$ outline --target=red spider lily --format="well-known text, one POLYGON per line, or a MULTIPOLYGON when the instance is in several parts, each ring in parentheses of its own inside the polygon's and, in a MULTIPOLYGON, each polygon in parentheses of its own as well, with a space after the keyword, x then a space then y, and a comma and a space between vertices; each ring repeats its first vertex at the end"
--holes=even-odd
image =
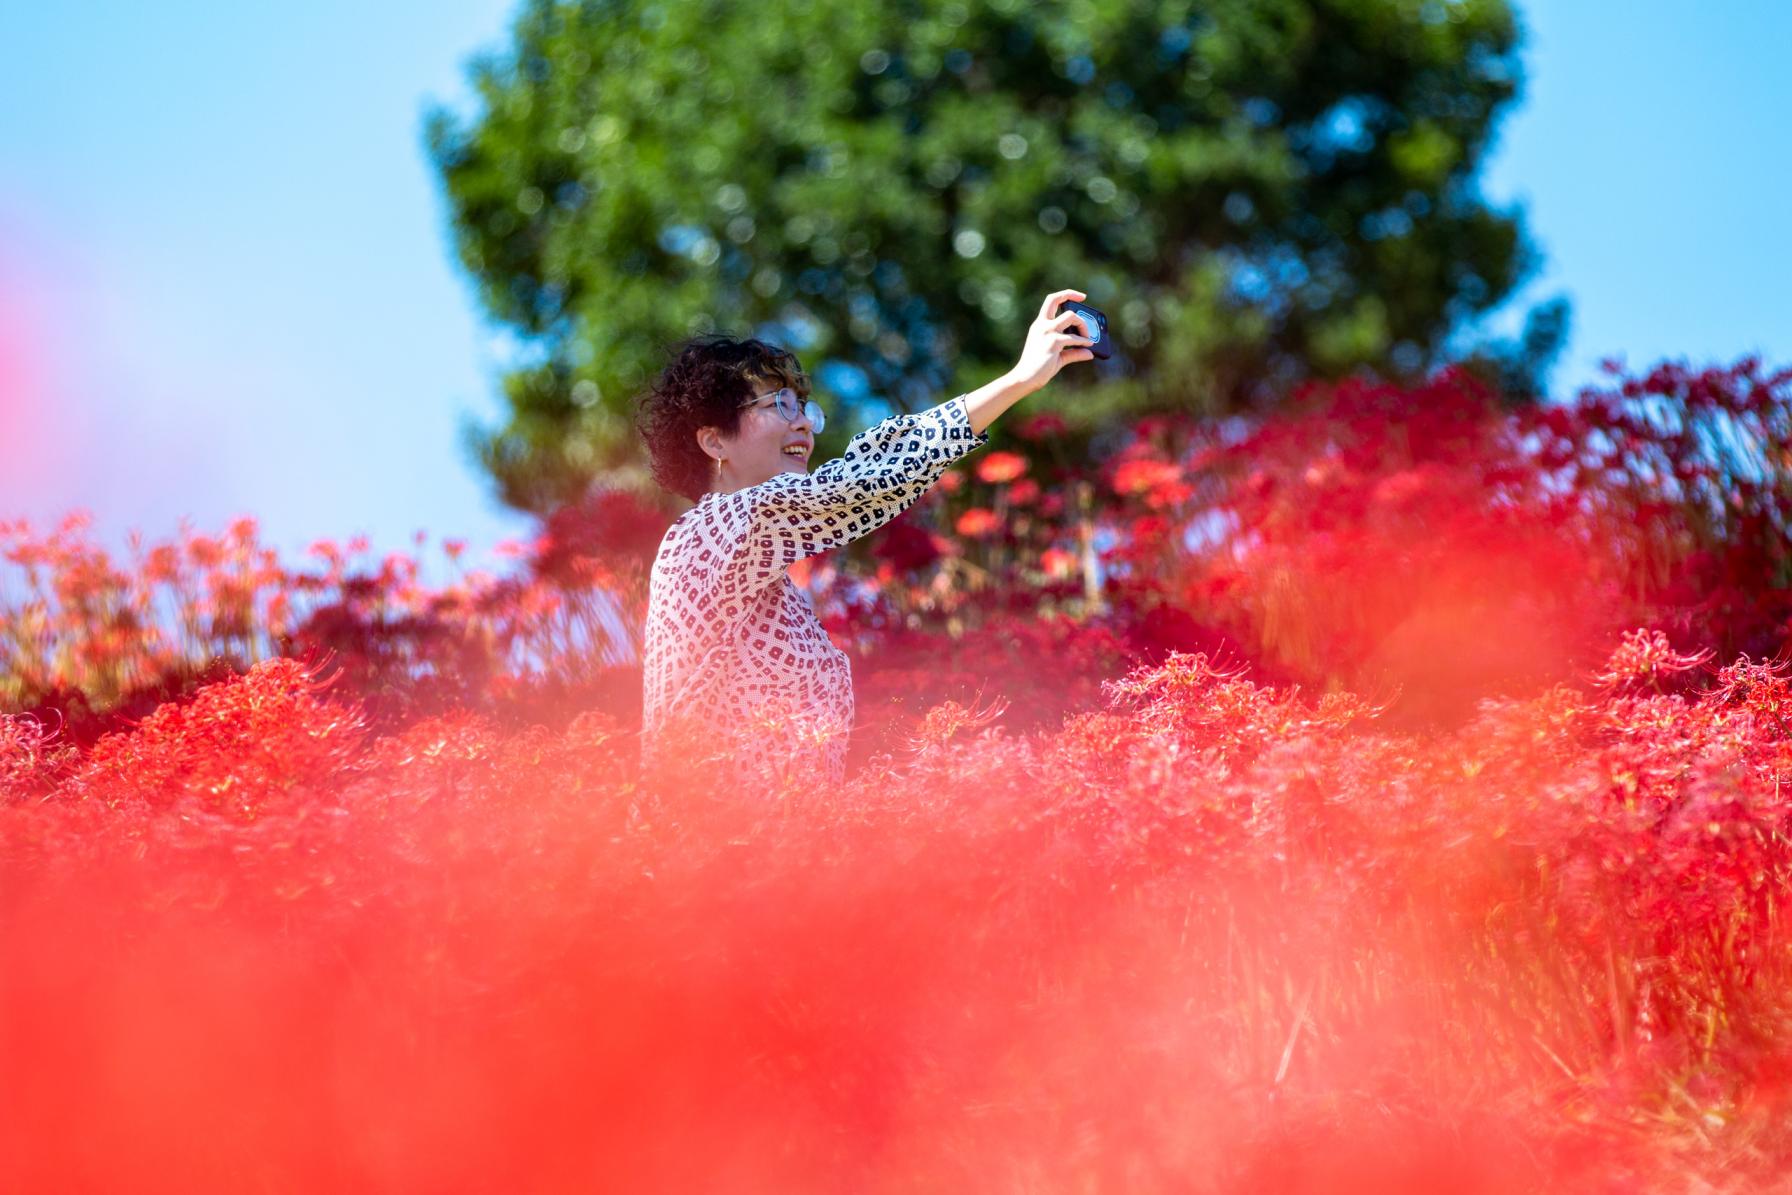
POLYGON ((1115 492, 1124 495, 1140 494, 1178 478, 1181 471, 1172 463, 1154 459, 1136 458, 1121 462, 1114 471, 1112 486, 1115 492))
POLYGON ((559 508, 546 518, 542 535, 534 544, 532 568, 537 576, 564 581, 572 581, 583 562, 598 559, 613 568, 649 569, 669 519, 664 512, 625 490, 600 488, 574 503, 559 508))
MULTIPOLYGON (((1194 1164, 1218 1191, 1433 1189, 1439 1177, 1550 1190, 1687 1180, 1768 1183, 1792 1158, 1776 1134, 1787 1053, 1774 1013, 1792 976, 1774 943, 1771 904, 1791 876, 1783 677, 1738 664, 1706 691, 1646 699, 1563 690, 1489 705, 1448 735, 1403 734, 1362 698, 1272 688, 1196 654, 1122 672, 1066 712, 1053 699, 1105 670, 1087 625, 1027 619, 953 643, 910 635, 894 669, 866 669, 866 710, 944 678, 963 695, 919 705, 843 788, 824 788, 696 740, 652 783, 635 771, 629 722, 602 710, 522 728, 459 710, 376 735, 291 660, 213 685, 89 752, 56 751, 53 729, 4 721, 0 966, 8 977, 9 1075, 35 1093, 0 1130, 12 1175, 83 1174, 105 1188, 154 1159, 173 1185, 203 1190, 247 1148, 275 1185, 452 1186, 454 1166, 497 1167, 528 1186, 575 1174, 642 1189, 711 1185, 743 1161, 784 1189, 855 1184, 955 1190, 1005 1166, 1084 1174, 1096 1188, 1169 1189, 1194 1164), (173 1082, 185 1117, 259 1108, 226 1138, 145 1135, 143 1094, 173 1082), (1038 1132, 1041 1114, 1111 1127, 1074 1141, 1038 1132), (1643 1113, 1689 1099, 1706 1138, 1643 1113), (314 1124, 334 1109, 338 1149, 316 1151, 314 1124), (1365 1090, 1379 1101, 1375 1119, 1350 1111, 1365 1090), (1584 1103, 1560 1115, 1563 1084, 1584 1103), (1002 656, 1004 680, 974 667, 1002 656)), ((773 763, 780 732, 768 725, 743 748, 773 763)))
POLYGON ((990 726, 998 720, 1009 703, 999 698, 982 707, 972 706, 967 708, 955 701, 948 700, 930 709, 922 719, 916 731, 909 740, 911 747, 919 748, 931 745, 942 745, 962 733, 972 734, 990 726))
POLYGON ((1048 411, 1041 411, 1022 417, 1016 426, 1015 431, 1020 438, 1031 441, 1041 441, 1061 436, 1069 430, 1069 424, 1059 413, 1048 411))
POLYGON ((73 793, 112 804, 137 800, 160 806, 185 797, 248 819, 259 815, 270 801, 287 799, 297 785, 322 783, 358 749, 364 728, 357 712, 332 705, 316 696, 330 684, 293 660, 278 659, 259 662, 239 681, 208 687, 189 703, 169 702, 159 707, 133 731, 103 737, 69 782, 73 793))
POLYGON ((1170 462, 1141 457, 1121 461, 1114 469, 1112 485, 1115 493, 1125 496, 1142 496, 1150 507, 1159 508, 1183 501, 1191 492, 1191 488, 1182 482, 1182 468, 1170 462))
POLYGON ((1667 637, 1659 630, 1639 629, 1626 633, 1619 648, 1613 652, 1603 671, 1594 677, 1595 683, 1605 688, 1648 685, 1659 691, 1661 679, 1697 668, 1711 659, 1713 654, 1710 649, 1688 654, 1674 651, 1667 637))
POLYGON ((983 538, 996 534, 1002 526, 1002 519, 989 509, 981 507, 973 507, 960 514, 955 523, 955 529, 959 535, 974 538, 983 538))
POLYGON ((976 466, 976 476, 980 481, 990 484, 999 484, 1014 481, 1027 471, 1028 465, 1026 458, 1015 453, 995 451, 981 457, 976 466))
POLYGON ((1061 579, 1071 577, 1075 572, 1079 563, 1075 554, 1058 548, 1048 548, 1041 554, 1040 564, 1048 575, 1061 579))
POLYGON ((896 573, 911 573, 927 568, 943 557, 949 545, 914 519, 912 512, 906 512, 879 530, 874 537, 871 551, 874 558, 886 564, 896 573))

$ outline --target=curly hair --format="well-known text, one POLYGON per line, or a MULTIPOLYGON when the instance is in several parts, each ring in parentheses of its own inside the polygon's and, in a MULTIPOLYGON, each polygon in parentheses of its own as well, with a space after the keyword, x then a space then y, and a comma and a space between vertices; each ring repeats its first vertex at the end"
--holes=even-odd
POLYGON ((715 462, 700 448, 694 435, 702 426, 714 426, 730 437, 739 432, 742 404, 753 396, 755 384, 775 381, 808 398, 811 383, 793 353, 755 338, 737 339, 718 333, 708 333, 685 340, 672 350, 673 359, 637 402, 636 428, 646 445, 654 482, 696 503, 710 487, 715 462))

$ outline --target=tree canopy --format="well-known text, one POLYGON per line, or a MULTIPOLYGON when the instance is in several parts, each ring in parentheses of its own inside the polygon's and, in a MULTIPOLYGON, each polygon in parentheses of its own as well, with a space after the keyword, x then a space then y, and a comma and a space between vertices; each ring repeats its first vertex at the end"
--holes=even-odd
MULTIPOLYGON (((425 141, 444 186, 456 249, 491 320, 514 331, 529 352, 503 380, 511 415, 502 428, 466 427, 467 441, 509 505, 540 513, 579 495, 596 475, 640 468, 628 410, 678 339, 707 330, 761 336, 797 350, 831 410, 857 416, 930 405, 1010 367, 1040 299, 1069 286, 1109 313, 1118 353, 1054 384, 1090 412, 1174 408, 1219 412, 1273 404, 1295 380, 1368 370, 1409 379, 1456 355, 1491 361, 1509 387, 1530 387, 1561 341, 1564 305, 1535 309, 1519 344, 1462 349, 1460 331, 1501 303, 1538 264, 1518 211, 1494 211, 1478 193, 1477 174, 1501 108, 1520 93, 1519 28, 1507 0, 1122 0, 1116 2, 771 0, 744 6, 709 0, 526 0, 505 47, 470 63, 483 110, 464 119, 438 106, 426 113, 425 141)), ((835 449, 865 420, 835 416, 820 449, 835 449)))

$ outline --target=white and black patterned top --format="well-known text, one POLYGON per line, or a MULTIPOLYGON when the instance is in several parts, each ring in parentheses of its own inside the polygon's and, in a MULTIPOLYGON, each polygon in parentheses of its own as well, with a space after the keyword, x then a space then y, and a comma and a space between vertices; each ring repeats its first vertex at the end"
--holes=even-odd
POLYGON ((693 719, 710 738, 730 731, 752 737, 756 718, 769 710, 798 719, 799 733, 768 742, 763 753, 777 768, 818 769, 831 780, 843 780, 847 741, 854 713, 850 662, 824 631, 807 596, 786 574, 791 563, 864 536, 910 507, 954 461, 988 442, 988 433, 973 433, 963 395, 924 411, 891 417, 853 436, 842 456, 805 473, 788 472, 730 493, 709 492, 667 529, 652 567, 648 612, 644 630, 642 763, 651 767, 656 761, 656 739, 673 723, 693 719))

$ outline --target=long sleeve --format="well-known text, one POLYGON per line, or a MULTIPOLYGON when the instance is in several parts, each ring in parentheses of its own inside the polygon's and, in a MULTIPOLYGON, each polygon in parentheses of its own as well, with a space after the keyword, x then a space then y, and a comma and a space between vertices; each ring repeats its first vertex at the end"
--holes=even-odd
POLYGON ((765 709, 802 712, 826 733, 813 751, 782 743, 776 758, 800 768, 809 760, 838 780, 854 713, 850 661, 829 639, 806 596, 788 577, 789 564, 870 533, 912 505, 953 461, 987 442, 988 434, 973 434, 963 395, 927 410, 884 420, 851 439, 843 455, 806 474, 791 472, 734 492, 707 494, 666 532, 654 563, 644 640, 642 764, 660 758, 659 737, 672 722, 692 722, 717 743, 754 723, 765 709))
POLYGON ((808 473, 786 473, 714 499, 716 520, 741 537, 736 551, 721 564, 716 593, 722 606, 735 609, 775 581, 791 563, 858 539, 895 518, 920 498, 952 463, 988 441, 988 433, 973 433, 963 395, 923 411, 891 417, 861 432, 850 440, 843 454, 808 473))

